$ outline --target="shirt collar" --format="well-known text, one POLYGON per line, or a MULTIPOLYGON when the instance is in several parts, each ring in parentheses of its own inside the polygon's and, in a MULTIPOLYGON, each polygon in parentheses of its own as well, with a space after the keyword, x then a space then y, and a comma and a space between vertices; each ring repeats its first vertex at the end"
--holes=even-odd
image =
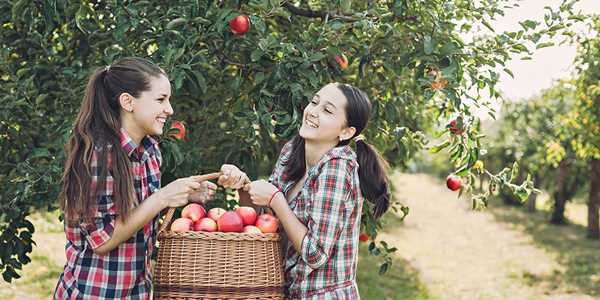
POLYGON ((120 133, 120 138, 121 146, 128 156, 128 157, 132 157, 133 154, 137 154, 135 157, 141 160, 146 157, 153 153, 157 145, 157 141, 148 135, 143 138, 141 142, 141 146, 137 145, 130 136, 124 128, 121 128, 120 133))
POLYGON ((348 144, 344 146, 334 147, 325 153, 321 158, 318 163, 313 166, 309 171, 309 175, 315 172, 321 168, 324 164, 330 160, 335 158, 344 159, 351 161, 357 161, 357 156, 355 152, 348 144))

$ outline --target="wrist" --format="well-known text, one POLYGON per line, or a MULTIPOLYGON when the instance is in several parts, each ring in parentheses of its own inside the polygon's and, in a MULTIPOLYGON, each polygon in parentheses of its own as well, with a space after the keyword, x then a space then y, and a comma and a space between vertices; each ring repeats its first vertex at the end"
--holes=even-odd
POLYGON ((270 206, 274 211, 278 211, 280 207, 282 204, 283 203, 287 204, 285 200, 285 197, 281 191, 278 191, 271 200, 269 204, 269 208, 270 206))
POLYGON ((282 192, 278 189, 277 189, 272 192, 270 197, 267 203, 267 206, 270 207, 271 207, 272 202, 273 204, 273 199, 277 197, 276 196, 280 193, 282 192))
POLYGON ((150 197, 154 198, 156 202, 157 202, 161 209, 165 209, 169 207, 167 199, 164 196, 162 192, 162 189, 159 189, 150 196, 150 197))

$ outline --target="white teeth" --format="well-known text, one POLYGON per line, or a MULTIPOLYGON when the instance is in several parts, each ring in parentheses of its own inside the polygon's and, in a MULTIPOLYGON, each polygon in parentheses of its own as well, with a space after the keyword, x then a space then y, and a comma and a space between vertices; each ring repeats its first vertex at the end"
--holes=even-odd
POLYGON ((166 118, 157 118, 157 121, 161 123, 165 123, 166 122, 166 118))
POLYGON ((306 120, 307 124, 311 127, 314 128, 318 128, 318 125, 315 123, 307 119, 306 120))

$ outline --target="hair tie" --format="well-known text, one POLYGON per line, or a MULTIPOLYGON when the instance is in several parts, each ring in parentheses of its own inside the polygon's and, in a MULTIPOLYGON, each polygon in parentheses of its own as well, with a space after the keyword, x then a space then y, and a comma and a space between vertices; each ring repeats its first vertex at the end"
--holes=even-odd
POLYGON ((362 134, 360 134, 353 138, 353 139, 355 142, 362 141, 364 142, 365 138, 362 134))

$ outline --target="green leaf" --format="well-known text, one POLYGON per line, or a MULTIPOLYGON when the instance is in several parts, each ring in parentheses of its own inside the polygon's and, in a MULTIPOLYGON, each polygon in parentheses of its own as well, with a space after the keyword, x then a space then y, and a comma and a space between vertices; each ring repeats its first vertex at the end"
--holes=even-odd
POLYGON ((483 18, 481 21, 483 25, 489 29, 490 31, 495 32, 494 28, 485 20, 483 18))
POLYGON ((503 71, 505 72, 513 78, 514 78, 514 75, 512 71, 507 68, 504 68, 503 71))
POLYGON ((175 30, 184 25, 187 23, 187 19, 183 18, 177 18, 172 20, 164 27, 168 30, 175 30))
POLYGON ((262 57, 263 53, 263 51, 258 48, 257 48, 251 52, 251 61, 253 62, 257 62, 262 57))
POLYGON ((314 53, 309 56, 308 59, 310 62, 314 62, 319 61, 326 57, 326 55, 322 53, 318 52, 316 53, 314 53))
POLYGON ((432 153, 437 153, 451 144, 450 141, 451 140, 445 140, 445 141, 431 148, 430 148, 429 152, 432 153))
POLYGON ((389 262, 386 262, 382 264, 379 269, 379 275, 383 275, 388 271, 390 264, 389 262))
POLYGON ((541 43, 537 45, 536 44, 536 49, 539 49, 553 46, 556 45, 552 42, 547 42, 545 43, 541 43))
POLYGON ((46 157, 50 157, 52 156, 49 150, 45 148, 35 148, 30 156, 31 159, 46 157))

